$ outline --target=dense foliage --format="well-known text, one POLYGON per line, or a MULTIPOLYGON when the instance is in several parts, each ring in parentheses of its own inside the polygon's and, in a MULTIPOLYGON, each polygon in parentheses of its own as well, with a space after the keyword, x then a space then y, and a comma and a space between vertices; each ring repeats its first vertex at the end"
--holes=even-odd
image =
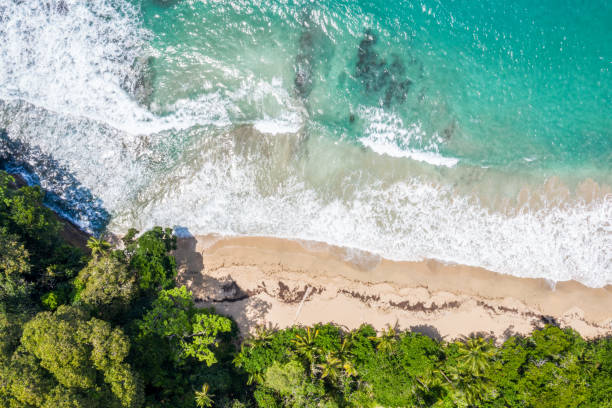
POLYGON ((204 407, 517 407, 612 407, 612 341, 607 338, 586 342, 575 331, 548 326, 535 331, 528 337, 511 337, 501 345, 476 337, 453 342, 440 342, 414 332, 397 332, 391 328, 379 333, 367 324, 350 333, 330 324, 274 330, 260 328, 242 343, 234 322, 208 309, 196 308, 191 293, 183 287, 175 287, 176 264, 171 252, 177 245, 171 230, 157 227, 140 235, 132 229, 118 250, 100 238, 89 239, 90 255, 66 244, 61 237, 61 224, 51 211, 42 205, 43 193, 38 187, 16 188, 7 173, 0 173, 0 407, 14 408, 55 407, 77 408, 204 407))
POLYGON ((481 338, 472 338, 450 343, 440 343, 420 334, 407 332, 397 333, 391 328, 378 334, 371 326, 364 325, 357 330, 345 333, 330 324, 311 328, 293 328, 275 332, 261 330, 243 345, 234 362, 249 374, 249 380, 255 385, 254 396, 259 406, 280 407, 472 407, 612 407, 612 374, 610 370, 612 341, 603 339, 587 343, 574 331, 551 326, 537 330, 528 338, 512 337, 499 347, 481 338))
POLYGON ((176 264, 171 252, 177 245, 171 229, 155 228, 140 235, 133 229, 126 235, 121 249, 114 249, 102 239, 91 238, 88 243, 91 255, 66 244, 61 236, 62 224, 50 210, 42 205, 44 194, 38 187, 15 187, 13 178, 0 171, 0 407, 22 408, 39 407, 49 408, 62 407, 104 408, 121 407, 195 407, 197 402, 204 403, 216 393, 215 401, 229 404, 235 397, 247 400, 241 375, 234 370, 232 360, 235 350, 231 338, 236 336, 236 329, 231 320, 208 310, 195 308, 191 294, 184 288, 175 288, 176 264))

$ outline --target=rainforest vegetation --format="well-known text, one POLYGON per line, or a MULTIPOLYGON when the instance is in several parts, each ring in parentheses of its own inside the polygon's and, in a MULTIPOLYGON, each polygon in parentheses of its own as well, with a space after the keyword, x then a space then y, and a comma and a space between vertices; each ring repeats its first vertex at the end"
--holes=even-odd
POLYGON ((479 336, 451 342, 438 341, 418 333, 389 329, 378 333, 368 324, 349 332, 331 324, 275 330, 261 327, 253 334, 239 333, 234 322, 210 309, 196 308, 190 291, 175 285, 177 267, 172 252, 177 242, 170 229, 155 228, 142 234, 132 229, 116 248, 99 238, 90 238, 87 251, 71 246, 62 239, 62 222, 43 204, 44 192, 38 187, 17 187, 9 174, 0 174, 0 408, 75 408, 334 407, 612 407, 612 343, 611 339, 583 340, 576 332, 549 325, 534 331, 529 337, 511 336, 501 346, 479 336))

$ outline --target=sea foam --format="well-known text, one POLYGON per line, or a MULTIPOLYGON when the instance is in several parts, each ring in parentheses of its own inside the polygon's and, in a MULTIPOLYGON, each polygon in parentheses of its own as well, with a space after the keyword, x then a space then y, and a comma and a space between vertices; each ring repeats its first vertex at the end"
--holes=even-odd
MULTIPOLYGON (((544 277, 556 281, 574 279, 591 286, 600 286, 611 283, 612 249, 612 196, 608 195, 588 203, 578 200, 568 205, 544 205, 539 208, 522 207, 511 211, 492 211, 479 205, 477 197, 456 194, 451 186, 436 185, 411 177, 390 184, 363 182, 350 186, 340 183, 341 191, 329 191, 329 185, 313 185, 299 175, 299 168, 326 165, 315 161, 295 163, 271 193, 260 180, 270 176, 270 159, 263 155, 242 156, 234 138, 226 136, 199 146, 193 162, 182 164, 175 170, 180 176, 169 178, 170 184, 149 185, 145 195, 147 199, 131 205, 138 213, 124 211, 115 218, 115 228, 122 229, 134 223, 144 229, 157 223, 185 226, 194 234, 214 231, 221 234, 262 235, 320 241, 370 252, 395 260, 419 260, 432 258, 447 262, 478 266, 522 277, 544 277), (233 147, 221 154, 215 143, 233 147)), ((362 169, 359 174, 349 171, 329 174, 327 184, 337 179, 368 178, 362 169)), ((371 154, 358 149, 340 150, 331 155, 346 158, 355 154, 366 162, 371 154)), ((316 152, 318 140, 310 140, 307 148, 316 152)), ((262 147, 272 143, 263 136, 262 147)), ((333 149, 335 145, 326 145, 325 149, 333 149)))
POLYGON ((368 108, 362 107, 359 114, 368 122, 363 137, 359 138, 360 143, 380 154, 384 154, 394 157, 405 157, 439 166, 453 167, 460 161, 456 158, 443 156, 439 153, 437 144, 431 141, 427 144, 423 142, 423 132, 418 123, 413 123, 409 126, 405 126, 402 119, 379 108, 368 108), (416 145, 418 148, 412 147, 416 145))
POLYGON ((228 126, 228 101, 215 92, 195 98, 178 100, 163 108, 173 113, 158 116, 137 102, 129 89, 148 86, 140 63, 155 52, 147 43, 151 35, 140 23, 138 8, 125 1, 116 2, 104 1, 95 2, 63 1, 62 12, 58 11, 58 1, 32 1, 26 6, 22 3, 2 0, 4 14, 0 34, 0 60, 0 98, 6 101, 24 101, 60 114, 100 122, 131 135, 158 133, 167 130, 181 130, 197 125, 228 126))
MULTIPOLYGON (((319 241, 400 260, 434 259, 482 267, 518 276, 546 278, 555 281, 575 279, 593 287, 612 283, 612 196, 606 195, 587 202, 576 199, 563 206, 545 201, 539 206, 492 210, 482 203, 477 195, 457 191, 457 179, 440 177, 464 170, 467 165, 443 151, 436 135, 425 135, 420 122, 403 120, 390 108, 357 106, 358 121, 363 121, 364 130, 355 143, 309 132, 304 106, 313 102, 297 100, 291 89, 293 79, 270 80, 225 69, 236 85, 231 89, 205 84, 206 92, 148 104, 135 98, 134 86, 151 86, 141 80, 140 62, 161 52, 150 45, 153 33, 143 27, 138 7, 123 1, 65 1, 66 9, 58 9, 58 1, 19 2, 0 0, 0 126, 11 140, 34 148, 12 153, 21 162, 34 166, 42 161, 26 152, 41 152, 53 158, 56 167, 33 169, 43 187, 59 192, 72 190, 64 184, 76 180, 113 216, 109 228, 120 233, 132 226, 143 229, 158 225, 177 226, 182 233, 263 235, 319 241), (425 172, 442 168, 434 183, 425 172), (434 164, 427 169, 414 165, 413 160, 434 164)), ((89 228, 88 212, 74 202, 76 221, 89 228)))

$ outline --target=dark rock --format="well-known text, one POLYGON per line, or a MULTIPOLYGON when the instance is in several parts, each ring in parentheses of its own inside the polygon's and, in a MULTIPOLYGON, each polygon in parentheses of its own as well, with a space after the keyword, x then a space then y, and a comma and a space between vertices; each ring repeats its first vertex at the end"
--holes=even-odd
POLYGON ((56 6, 56 11, 61 15, 67 15, 69 11, 69 10, 68 6, 64 0, 59 0, 56 6))
POLYGON ((148 107, 151 101, 153 90, 154 72, 152 68, 153 57, 146 57, 140 58, 133 62, 130 73, 126 74, 121 82, 121 87, 132 96, 140 104, 148 107))
POLYGON ((110 220, 110 215, 99 198, 93 195, 89 189, 82 185, 73 173, 65 166, 60 163, 51 156, 41 151, 41 149, 17 138, 11 138, 7 132, 0 130, 0 168, 11 173, 19 173, 24 175, 29 184, 45 184, 45 204, 57 213, 72 220, 86 220, 91 230, 97 232, 103 231, 110 220))
POLYGON ((242 290, 232 278, 229 275, 223 278, 215 279, 210 278, 206 281, 207 293, 208 295, 206 300, 216 302, 233 302, 245 299, 249 297, 249 294, 242 290))
POLYGON ((309 95, 312 90, 313 84, 313 42, 313 33, 308 30, 302 33, 299 42, 299 48, 295 63, 295 71, 296 71, 294 83, 296 91, 300 97, 305 98, 309 95))
POLYGON ((401 104, 405 102, 412 84, 412 80, 406 77, 406 67, 399 57, 395 56, 390 64, 384 59, 379 56, 375 49, 377 37, 371 30, 367 30, 359 45, 358 50, 358 59, 356 66, 355 74, 368 93, 380 94, 379 98, 383 106, 389 106, 394 103, 401 104))
POLYGON ((154 0, 154 3, 163 7, 170 7, 176 4, 180 0, 154 0))

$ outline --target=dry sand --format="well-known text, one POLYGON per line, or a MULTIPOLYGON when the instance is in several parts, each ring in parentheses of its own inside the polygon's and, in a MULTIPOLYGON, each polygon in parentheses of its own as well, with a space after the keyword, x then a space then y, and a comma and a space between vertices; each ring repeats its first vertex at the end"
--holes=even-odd
POLYGON ((389 325, 421 332, 437 338, 449 340, 476 333, 493 336, 500 341, 512 334, 527 334, 537 327, 549 323, 572 327, 587 338, 612 334, 612 286, 594 289, 573 281, 557 283, 554 288, 545 279, 525 279, 495 273, 479 268, 444 264, 435 261, 413 262, 394 262, 373 256, 323 244, 262 237, 233 237, 201 236, 179 239, 179 248, 175 254, 180 266, 179 281, 192 291, 200 307, 213 306, 218 312, 233 316, 244 333, 261 324, 281 328, 295 324, 310 325, 321 322, 331 322, 350 329, 367 322, 379 330, 389 325))

